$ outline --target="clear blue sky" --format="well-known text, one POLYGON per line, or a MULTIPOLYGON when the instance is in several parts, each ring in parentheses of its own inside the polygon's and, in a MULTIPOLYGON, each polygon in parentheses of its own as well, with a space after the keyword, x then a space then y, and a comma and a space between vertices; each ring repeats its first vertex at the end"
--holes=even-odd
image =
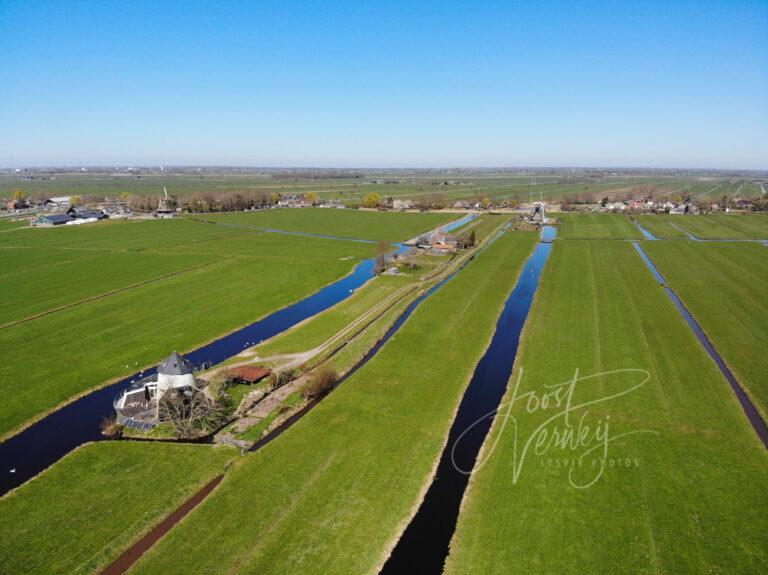
POLYGON ((768 2, 511 2, 257 2, 48 2, 0 0, 0 166, 14 165, 163 164, 326 166, 636 166, 768 169, 768 2))

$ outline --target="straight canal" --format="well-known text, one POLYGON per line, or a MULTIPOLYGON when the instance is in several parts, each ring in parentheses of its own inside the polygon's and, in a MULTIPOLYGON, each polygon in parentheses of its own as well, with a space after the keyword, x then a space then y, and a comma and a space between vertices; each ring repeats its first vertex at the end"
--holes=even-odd
POLYGON ((526 263, 515 287, 505 304, 489 347, 477 366, 462 399, 439 462, 436 474, 419 509, 403 534, 381 572, 385 574, 416 573, 424 574, 441 573, 457 520, 460 506, 475 460, 493 421, 493 415, 505 393, 515 360, 520 336, 537 289, 541 273, 549 257, 556 234, 556 228, 546 225, 542 231, 540 242, 526 263))

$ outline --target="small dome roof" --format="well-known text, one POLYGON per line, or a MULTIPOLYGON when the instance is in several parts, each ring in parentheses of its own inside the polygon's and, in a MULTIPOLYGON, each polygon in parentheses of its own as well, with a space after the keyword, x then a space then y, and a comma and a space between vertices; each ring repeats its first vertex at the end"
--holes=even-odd
POLYGON ((193 366, 188 360, 176 352, 175 351, 160 363, 157 369, 158 374, 167 375, 178 375, 193 374, 193 366))

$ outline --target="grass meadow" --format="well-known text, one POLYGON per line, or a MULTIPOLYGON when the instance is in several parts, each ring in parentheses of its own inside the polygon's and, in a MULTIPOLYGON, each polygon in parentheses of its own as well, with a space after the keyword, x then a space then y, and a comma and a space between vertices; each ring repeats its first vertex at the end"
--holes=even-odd
POLYGON ((562 213, 555 216, 563 222, 558 231, 558 237, 565 239, 642 239, 642 234, 626 215, 618 214, 583 213, 562 213))
POLYGON ((447 565, 448 574, 532 572, 565 573, 624 572, 643 573, 724 572, 758 573, 768 569, 768 522, 763 511, 768 502, 764 481, 768 468, 768 455, 747 421, 730 387, 629 242, 570 242, 557 240, 527 323, 510 386, 467 490, 447 565), (566 437, 566 416, 576 435, 566 437), (576 368, 581 378, 574 385, 556 386, 572 382, 576 368), (644 372, 605 373, 626 368, 644 372))
POLYGON ((283 435, 254 454, 226 479, 219 489, 135 565, 135 573, 199 572, 214 573, 242 572, 361 573, 374 571, 413 508, 436 460, 464 388, 491 337, 497 317, 536 238, 534 234, 507 234, 494 243, 450 282, 425 301, 376 356, 283 435))
POLYGON ((751 243, 649 242, 643 246, 654 263, 694 316, 713 344, 762 413, 763 418, 768 420, 768 353, 768 299, 768 249, 762 245, 751 243))
POLYGON ((123 442, 89 443, 76 450, 32 480, 0 499, 0 570, 4 575, 27 574, 87 574, 98 572, 117 557, 132 543, 161 521, 206 483, 224 471, 225 464, 237 457, 235 450, 223 447, 123 442))
POLYGON ((454 213, 401 213, 393 214, 387 212, 314 208, 316 209, 290 209, 266 210, 244 213, 204 214, 196 217, 214 222, 318 234, 331 235, 357 239, 399 241, 406 240, 422 232, 432 229, 461 217, 454 213))

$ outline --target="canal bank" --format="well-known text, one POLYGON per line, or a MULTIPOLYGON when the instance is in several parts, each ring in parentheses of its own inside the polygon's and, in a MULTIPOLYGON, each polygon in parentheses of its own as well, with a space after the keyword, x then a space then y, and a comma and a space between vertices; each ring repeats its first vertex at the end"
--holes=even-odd
POLYGON ((403 533, 381 571, 385 574, 406 573, 441 573, 458 517, 461 501, 478 453, 494 419, 486 415, 494 412, 505 393, 514 363, 520 336, 533 300, 541 273, 549 257, 556 234, 556 227, 544 226, 538 245, 524 266, 516 284, 505 304, 489 347, 477 365, 461 401, 439 461, 435 475, 418 510, 403 533))
POLYGON ((749 422, 764 446, 768 449, 768 427, 755 406, 730 369, 711 343, 699 324, 674 290, 668 285, 666 280, 639 243, 633 242, 635 248, 648 268, 682 316, 702 346, 715 363, 722 374, 733 390, 749 422))

